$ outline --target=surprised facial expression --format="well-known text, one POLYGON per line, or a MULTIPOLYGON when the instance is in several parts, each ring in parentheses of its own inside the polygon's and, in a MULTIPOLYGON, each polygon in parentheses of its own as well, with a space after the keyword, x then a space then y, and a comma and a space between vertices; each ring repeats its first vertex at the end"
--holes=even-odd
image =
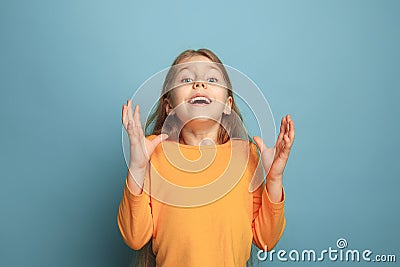
POLYGON ((167 114, 175 113, 182 122, 185 123, 191 120, 209 120, 220 121, 223 113, 229 114, 232 106, 232 97, 228 95, 228 84, 219 64, 212 61, 206 57, 202 56, 194 56, 184 60, 177 65, 173 66, 174 77, 169 88, 171 97, 168 101, 166 108, 167 114))

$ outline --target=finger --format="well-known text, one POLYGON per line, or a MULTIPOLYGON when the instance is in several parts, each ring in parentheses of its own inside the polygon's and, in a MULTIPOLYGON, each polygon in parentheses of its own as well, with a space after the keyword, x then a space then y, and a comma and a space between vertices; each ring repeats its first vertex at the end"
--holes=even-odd
POLYGON ((144 139, 144 133, 141 122, 140 115, 140 106, 138 105, 136 105, 136 122, 135 122, 137 127, 138 127, 139 132, 140 136, 140 137, 144 139))
POLYGON ((286 125, 285 118, 286 117, 282 117, 281 124, 281 126, 279 130, 280 131, 279 133, 285 134, 286 125))
POLYGON ((128 120, 131 121, 132 119, 133 123, 133 126, 135 126, 134 118, 133 117, 132 102, 131 100, 128 100, 128 120))
POLYGON ((292 146, 294 139, 294 126, 293 121, 290 121, 289 124, 290 131, 289 132, 285 134, 284 138, 285 142, 285 149, 288 149, 288 153, 289 152, 292 146))
POLYGON ((135 124, 141 128, 140 113, 140 109, 139 105, 136 105, 135 108, 134 114, 134 118, 135 124))
POLYGON ((278 138, 277 143, 283 139, 283 135, 285 131, 284 121, 284 117, 282 117, 281 122, 280 128, 280 132, 278 138))
POLYGON ((128 120, 127 125, 127 131, 129 138, 131 142, 135 139, 136 135, 135 132, 136 132, 134 128, 133 122, 132 120, 128 120))
POLYGON ((124 113, 123 114, 125 118, 127 115, 128 105, 123 105, 123 111, 124 113))
POLYGON ((293 142, 295 135, 294 122, 292 121, 290 121, 289 128, 290 126, 289 136, 292 141, 293 142))
POLYGON ((290 139, 288 134, 287 132, 284 136, 285 146, 290 142, 290 139))
POLYGON ((125 104, 122 112, 123 112, 122 122, 125 128, 127 129, 128 123, 128 118, 127 114, 128 112, 128 108, 125 104))
POLYGON ((285 122, 286 132, 284 133, 288 133, 289 131, 289 120, 288 119, 290 118, 288 113, 285 117, 285 122))
POLYGON ((125 116, 125 109, 126 111, 125 105, 122 105, 122 118, 121 116, 122 122, 124 122, 125 116))
POLYGON ((289 153, 290 150, 292 145, 292 141, 287 134, 284 137, 285 145, 284 149, 286 153, 289 153))

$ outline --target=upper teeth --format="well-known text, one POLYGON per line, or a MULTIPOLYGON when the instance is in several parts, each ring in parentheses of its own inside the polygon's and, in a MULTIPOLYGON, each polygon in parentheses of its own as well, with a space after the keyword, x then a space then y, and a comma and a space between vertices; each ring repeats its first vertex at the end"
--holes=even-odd
POLYGON ((199 101, 203 100, 206 101, 207 104, 210 104, 211 100, 210 102, 210 99, 207 98, 202 96, 198 96, 198 97, 191 98, 189 102, 189 103, 193 104, 194 102, 198 100, 199 101))

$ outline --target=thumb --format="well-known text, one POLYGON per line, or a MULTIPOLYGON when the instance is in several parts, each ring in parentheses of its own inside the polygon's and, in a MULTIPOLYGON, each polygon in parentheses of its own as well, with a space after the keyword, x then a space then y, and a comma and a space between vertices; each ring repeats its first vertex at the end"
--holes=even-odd
POLYGON ((272 164, 274 160, 275 151, 275 147, 271 148, 268 148, 260 137, 256 136, 253 137, 253 138, 260 150, 262 160, 264 169, 265 170, 267 174, 268 173, 272 164))
POLYGON ((152 141, 155 147, 160 143, 168 138, 168 134, 161 134, 159 135, 152 140, 154 141, 152 141))
POLYGON ((267 148, 267 147, 263 141, 259 136, 254 136, 253 138, 259 149, 262 154, 263 150, 267 148))

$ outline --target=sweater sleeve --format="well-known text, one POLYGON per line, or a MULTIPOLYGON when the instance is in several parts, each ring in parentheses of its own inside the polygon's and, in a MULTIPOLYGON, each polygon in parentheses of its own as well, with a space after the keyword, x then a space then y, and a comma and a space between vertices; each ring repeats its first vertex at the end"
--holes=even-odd
MULTIPOLYGON (((283 187, 282 190, 282 202, 272 202, 267 191, 265 181, 253 192, 253 216, 252 220, 253 242, 258 248, 269 251, 277 244, 282 235, 286 225, 286 220, 284 214, 284 209, 285 195, 283 187)), ((259 164, 255 175, 263 175, 259 164)), ((257 156, 253 157, 258 162, 259 158, 258 153, 257 156)))
POLYGON ((271 201, 266 190, 264 182, 253 194, 253 219, 252 223, 253 237, 253 242, 258 248, 263 249, 267 248, 267 251, 270 251, 277 243, 281 237, 283 233, 286 224, 286 220, 284 214, 284 204, 285 198, 284 189, 282 188, 283 199, 281 202, 277 203, 271 201))
POLYGON ((126 244, 133 249, 137 250, 141 248, 149 241, 152 236, 153 230, 153 223, 150 199, 149 195, 144 190, 140 195, 136 195, 128 188, 128 178, 127 176, 121 202, 120 203, 117 220, 121 234, 126 244))

